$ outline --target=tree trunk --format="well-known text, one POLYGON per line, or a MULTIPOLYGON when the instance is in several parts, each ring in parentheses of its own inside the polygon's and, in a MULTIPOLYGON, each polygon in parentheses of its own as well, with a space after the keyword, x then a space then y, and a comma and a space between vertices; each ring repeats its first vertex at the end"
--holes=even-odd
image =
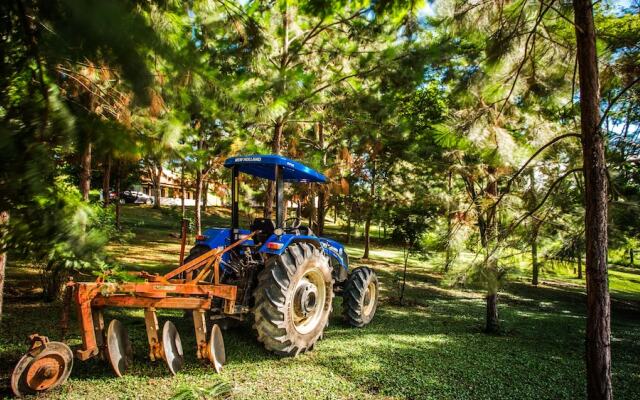
POLYGON ((365 221, 364 230, 364 253, 362 258, 365 259, 369 259, 370 253, 370 235, 371 217, 371 213, 368 213, 365 221))
POLYGON ((578 250, 577 253, 578 272, 578 274, 577 275, 578 279, 583 279, 583 272, 582 259, 580 250, 578 250))
POLYGON ((376 161, 374 158, 373 162, 371 174, 370 195, 370 203, 366 218, 364 232, 364 250, 363 259, 369 259, 370 251, 370 231, 372 215, 375 208, 375 195, 376 173, 376 161))
MULTIPOLYGON (((539 270, 537 241, 540 227, 542 222, 538 222, 532 214, 531 217, 531 225, 532 229, 531 236, 531 246, 532 268, 532 285, 537 286, 539 282, 539 270)), ((532 210, 538 204, 536 187, 535 182, 535 168, 530 168, 531 192, 531 202, 530 209, 532 210)))
POLYGON ((318 235, 322 236, 324 232, 325 209, 325 197, 326 197, 325 193, 324 188, 320 187, 318 193, 318 206, 317 213, 318 235))
POLYGON ((350 244, 351 242, 351 225, 353 209, 353 205, 350 199, 347 199, 346 203, 347 207, 346 206, 347 216, 347 233, 346 244, 350 244))
POLYGON ((271 149, 273 154, 280 154, 281 152, 282 139, 283 127, 283 121, 279 120, 275 122, 271 149))
POLYGON ((532 285, 537 286, 539 283, 539 267, 538 258, 537 245, 538 229, 534 221, 534 231, 532 232, 531 245, 532 269, 532 285))
MULTIPOLYGON (((318 234, 322 236, 324 231, 325 217, 325 206, 326 198, 325 187, 318 187, 318 203, 317 216, 318 234)), ((317 122, 315 126, 318 143, 323 155, 322 161, 322 165, 323 169, 326 168, 327 160, 327 153, 325 149, 324 130, 324 126, 322 122, 317 122)))
POLYGON ((493 293, 486 296, 486 326, 485 331, 488 333, 497 333, 499 330, 498 307, 498 293, 493 293))
MULTIPOLYGON (((267 186, 264 211, 263 216, 265 218, 271 218, 273 214, 274 197, 275 189, 275 182, 270 180, 267 184, 267 186)), ((281 154, 281 146, 283 127, 283 122, 279 119, 275 122, 274 126, 273 139, 272 137, 271 149, 273 154, 281 154)))
POLYGON ((82 152, 81 161, 80 184, 80 190, 84 201, 89 201, 90 186, 91 178, 91 173, 92 143, 88 140, 82 152))
POLYGON ((160 201, 161 195, 161 186, 162 166, 157 167, 152 169, 154 188, 154 204, 153 208, 158 209, 161 207, 160 201))
POLYGON ((446 249, 445 258, 444 273, 448 273, 451 262, 451 242, 452 238, 451 209, 451 202, 452 180, 452 171, 448 171, 448 197, 446 207, 447 228, 446 249))
POLYGON ((196 173, 195 192, 195 217, 194 215, 196 235, 201 235, 201 202, 203 183, 203 177, 202 173, 199 169, 196 173))
MULTIPOLYGON (((288 55, 288 51, 290 43, 289 38, 289 23, 288 4, 285 0, 281 5, 282 40, 280 50, 280 57, 278 69, 278 78, 275 85, 276 97, 283 96, 287 88, 287 76, 286 72, 289 61, 288 55)), ((273 154, 281 154, 283 128, 285 120, 281 117, 278 117, 274 124, 273 136, 271 143, 271 150, 273 154)), ((275 193, 275 181, 268 181, 267 186, 264 210, 263 213, 263 218, 272 218, 275 193)))
POLYGON ((42 297, 45 302, 52 302, 58 300, 60 297, 64 283, 69 275, 69 273, 60 262, 50 260, 44 270, 42 277, 43 290, 42 297))
POLYGON ((181 179, 180 183, 181 187, 181 213, 183 220, 186 216, 186 203, 185 205, 186 195, 185 174, 185 164, 183 161, 181 169, 181 179))
MULTIPOLYGON (((490 256, 491 247, 497 239, 498 233, 498 217, 497 207, 493 206, 487 210, 484 244, 487 254, 487 258, 485 267, 487 275, 493 275, 488 284, 488 292, 486 298, 486 322, 485 331, 488 333, 498 333, 500 328, 498 314, 498 296, 499 282, 500 278, 498 268, 498 259, 494 256, 490 256)), ((489 166, 489 181, 486 192, 493 200, 497 199, 498 195, 497 179, 495 177, 496 169, 489 166)))
POLYGON ((402 282, 399 300, 400 305, 403 305, 404 295, 406 284, 406 276, 408 260, 410 252, 410 248, 405 243, 403 256, 404 260, 404 264, 402 282))
POLYGON ((110 184, 111 166, 112 162, 111 155, 107 155, 106 159, 103 166, 103 179, 102 183, 103 197, 103 203, 106 208, 110 204, 110 184))
POLYGON ((115 221, 116 227, 119 231, 121 228, 120 220, 121 212, 120 194, 121 190, 121 162, 117 161, 116 165, 115 182, 116 201, 115 214, 115 221))
POLYGON ((207 180, 204 185, 203 196, 203 209, 206 215, 208 204, 209 185, 209 181, 207 180))
POLYGON ((5 274, 7 259, 7 254, 3 248, 5 244, 5 237, 8 229, 9 215, 9 211, 0 211, 0 321, 2 320, 3 312, 3 304, 4 288, 5 274))
POLYGON ((316 220, 317 216, 316 199, 315 192, 313 184, 309 184, 309 194, 308 198, 309 206, 309 226, 312 230, 314 229, 313 224, 316 220))
POLYGON ((592 0, 574 0, 575 24, 580 93, 581 128, 585 185, 585 220, 587 310, 586 343, 587 395, 589 400, 612 399, 610 336, 610 300, 608 288, 607 243, 607 177, 604 139, 600 130, 599 85, 595 29, 593 17, 592 0))

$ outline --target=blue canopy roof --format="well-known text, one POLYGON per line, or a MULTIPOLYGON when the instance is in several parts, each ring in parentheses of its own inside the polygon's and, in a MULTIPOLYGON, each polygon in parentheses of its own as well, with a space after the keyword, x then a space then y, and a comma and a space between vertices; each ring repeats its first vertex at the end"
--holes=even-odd
POLYGON ((275 166, 279 165, 283 167, 283 179, 287 182, 311 182, 326 183, 327 179, 324 175, 298 162, 279 155, 251 155, 228 158, 223 165, 228 168, 237 165, 240 172, 266 179, 275 180, 275 166))

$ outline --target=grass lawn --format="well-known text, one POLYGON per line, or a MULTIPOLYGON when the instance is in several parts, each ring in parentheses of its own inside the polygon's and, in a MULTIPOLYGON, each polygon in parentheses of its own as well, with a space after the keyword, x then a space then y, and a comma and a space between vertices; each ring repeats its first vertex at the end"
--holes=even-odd
MULTIPOLYGON (((584 335, 585 303, 583 284, 573 277, 570 266, 549 266, 542 271, 542 286, 535 288, 526 283, 526 269, 520 265, 514 266, 511 282, 501 294, 500 315, 504 333, 498 336, 483 335, 484 300, 481 292, 444 286, 436 257, 427 262, 411 258, 408 271, 407 296, 411 305, 402 307, 395 304, 397 276, 401 273, 402 250, 376 246, 368 263, 378 272, 383 289, 382 302, 372 323, 364 329, 349 328, 340 321, 340 299, 335 300, 334 312, 324 338, 313 351, 294 358, 279 358, 265 351, 246 325, 224 332, 228 363, 220 376, 196 359, 191 323, 178 312, 159 312, 161 325, 166 319, 174 320, 180 332, 186 355, 186 367, 174 378, 162 362, 148 362, 145 329, 141 311, 109 310, 105 319, 118 318, 127 326, 134 346, 134 366, 124 378, 115 378, 106 364, 98 360, 76 362, 70 381, 59 390, 40 397, 48 398, 153 399, 171 397, 183 384, 206 388, 221 380, 232 384, 232 399, 395 399, 572 399, 585 397, 584 335)), ((612 340, 614 396, 618 399, 639 399, 640 394, 640 275, 637 270, 616 268, 611 271, 613 336, 612 340)), ((123 223, 136 234, 128 243, 113 243, 108 250, 126 267, 156 272, 168 270, 178 262, 179 241, 169 234, 178 231, 174 213, 141 207, 124 207, 123 223)), ((8 395, 8 378, 11 368, 26 348, 24 337, 34 331, 58 339, 59 304, 45 304, 9 296, 0 331, 0 397, 8 395)), ((9 266, 8 293, 36 278, 36 273, 21 264, 9 266)), ((205 218, 205 226, 226 225, 227 213, 218 209, 205 218)), ((356 244, 347 248, 355 265, 363 249, 356 244)), ((81 343, 77 334, 71 338, 70 344, 81 343)))

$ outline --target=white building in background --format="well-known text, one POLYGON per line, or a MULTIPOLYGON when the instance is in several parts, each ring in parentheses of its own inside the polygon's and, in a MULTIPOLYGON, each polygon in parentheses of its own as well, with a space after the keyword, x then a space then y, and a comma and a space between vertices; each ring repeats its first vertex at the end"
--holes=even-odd
MULTIPOLYGON (((163 169, 160 181, 160 205, 171 205, 181 206, 181 193, 180 176, 169 170, 163 169)), ((213 187, 209 184, 209 190, 206 194, 206 203, 204 197, 205 193, 203 193, 202 205, 210 206, 221 206, 225 203, 223 200, 229 190, 224 186, 213 187)), ((141 184, 139 188, 134 186, 134 190, 142 192, 154 198, 154 185, 150 177, 143 175, 141 178, 141 184)), ((192 182, 186 182, 186 188, 185 205, 190 206, 195 206, 195 190, 192 186, 192 182)))

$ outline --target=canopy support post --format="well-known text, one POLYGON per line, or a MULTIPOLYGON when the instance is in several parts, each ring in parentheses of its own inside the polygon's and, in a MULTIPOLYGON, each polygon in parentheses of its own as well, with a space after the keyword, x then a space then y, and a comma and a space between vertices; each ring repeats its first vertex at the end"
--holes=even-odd
POLYGON ((233 235, 232 240, 236 240, 236 232, 239 227, 239 197, 238 193, 239 189, 239 182, 238 178, 239 174, 238 167, 237 165, 232 167, 232 172, 231 195, 231 224, 233 235))
POLYGON ((283 228, 284 220, 284 190, 283 167, 280 165, 276 165, 275 175, 276 187, 276 228, 283 228))

